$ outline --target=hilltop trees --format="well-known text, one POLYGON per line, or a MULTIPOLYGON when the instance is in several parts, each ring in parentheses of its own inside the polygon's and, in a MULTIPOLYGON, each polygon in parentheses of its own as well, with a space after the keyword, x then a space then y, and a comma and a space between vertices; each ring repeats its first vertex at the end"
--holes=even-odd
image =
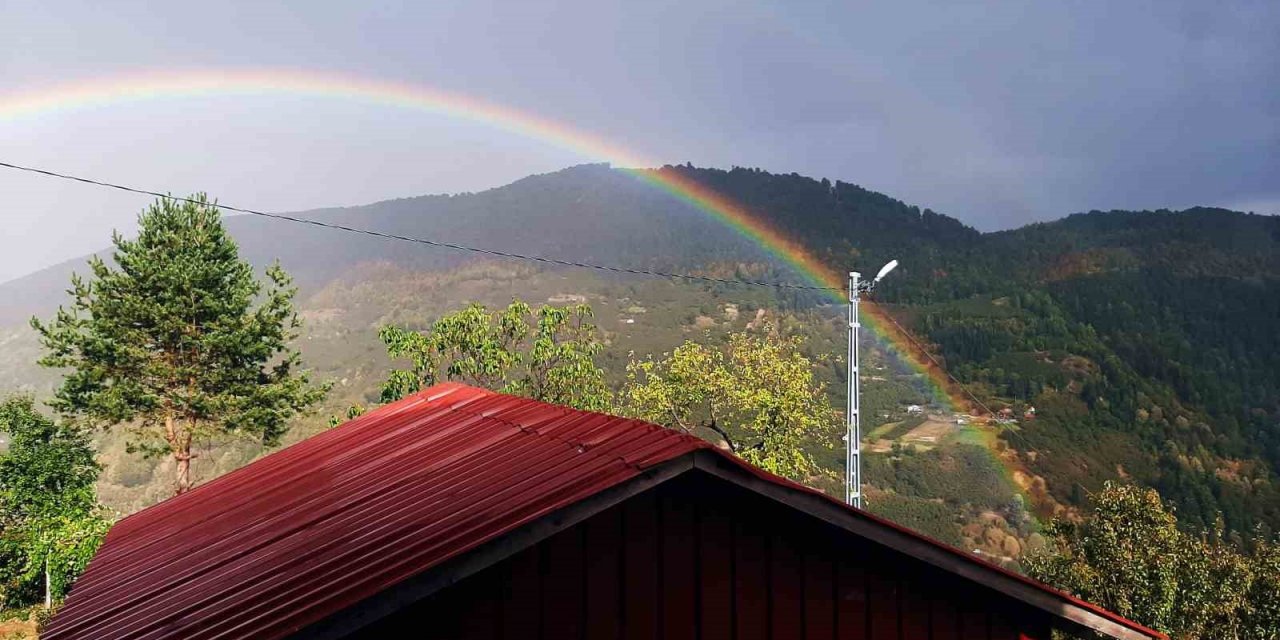
POLYGON ((441 317, 422 333, 397 327, 385 327, 379 333, 391 357, 410 360, 411 368, 393 370, 382 389, 381 399, 385 402, 394 401, 442 379, 456 380, 476 386, 587 410, 608 411, 613 398, 604 380, 604 372, 593 360, 602 348, 596 327, 591 323, 592 311, 586 304, 567 307, 543 306, 536 313, 524 302, 514 301, 505 309, 491 312, 482 305, 474 304, 441 317))
POLYGON ((0 456, 0 607, 22 607, 43 600, 47 606, 61 599, 88 562, 109 527, 97 502, 94 487, 99 471, 86 432, 69 424, 56 422, 38 413, 29 398, 13 398, 0 405, 0 431, 9 434, 11 441, 8 451, 0 456))
POLYGON ((646 358, 629 363, 627 380, 615 399, 595 358, 604 346, 597 327, 591 324, 592 311, 586 304, 567 307, 544 306, 536 311, 518 299, 502 310, 491 311, 477 303, 443 316, 423 332, 388 326, 379 332, 392 358, 408 360, 410 368, 393 370, 382 388, 381 400, 388 403, 442 380, 452 380, 558 404, 636 417, 693 434, 723 440, 738 456, 776 473, 802 480, 816 469, 805 449, 807 441, 835 422, 822 385, 815 379, 811 362, 799 352, 799 338, 781 337, 770 332, 731 334, 722 349, 688 341, 661 359, 646 358))
POLYGON ((1233 639, 1237 638, 1280 639, 1280 609, 1275 598, 1280 581, 1280 548, 1272 540, 1258 540, 1251 556, 1245 554, 1224 538, 1222 528, 1198 535, 1180 529, 1176 516, 1155 490, 1109 483, 1093 500, 1094 512, 1082 522, 1055 521, 1048 527, 1055 553, 1027 556, 1022 560, 1031 575, 1117 613, 1180 638, 1233 639))
POLYGON ((299 326, 292 304, 294 292, 288 277, 277 264, 266 271, 266 286, 255 278, 251 265, 239 258, 236 244, 223 227, 217 206, 200 193, 188 201, 161 199, 139 216, 139 234, 133 241, 115 234, 112 264, 94 256, 90 261, 91 279, 73 277, 70 308, 60 308, 52 322, 31 321, 47 351, 40 364, 69 370, 51 405, 65 415, 81 418, 91 425, 124 426, 135 439, 130 448, 148 455, 169 455, 176 462, 175 493, 182 493, 192 488, 193 442, 213 437, 232 435, 250 436, 270 445, 279 442, 289 417, 318 401, 325 393, 299 371, 299 353, 289 345, 299 326))
POLYGON ((730 450, 751 463, 778 474, 802 481, 815 467, 804 448, 807 441, 836 422, 821 384, 814 379, 812 363, 799 352, 799 339, 743 332, 731 334, 725 347, 718 349, 687 341, 660 360, 649 358, 628 364, 628 384, 620 399, 625 413, 689 433, 712 435, 724 441, 730 450))

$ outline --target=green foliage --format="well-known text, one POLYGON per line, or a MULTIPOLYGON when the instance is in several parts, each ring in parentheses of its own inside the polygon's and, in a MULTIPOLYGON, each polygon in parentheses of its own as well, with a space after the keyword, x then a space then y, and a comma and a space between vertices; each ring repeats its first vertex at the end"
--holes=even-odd
POLYGON ((7 452, 0 456, 0 607, 17 607, 30 605, 45 599, 58 602, 87 564, 111 525, 97 504, 93 486, 101 469, 94 460, 91 446, 84 431, 68 424, 55 422, 37 412, 28 398, 13 398, 0 405, 0 431, 10 434, 11 444, 7 452))
POLYGON ((1275 640, 1280 637, 1280 597, 1276 597, 1280 592, 1280 542, 1263 539, 1256 546, 1253 556, 1253 581, 1246 595, 1247 607, 1242 616, 1241 637, 1275 640))
MULTIPOLYGON (((993 407, 1035 405, 1041 416, 1006 435, 1029 471, 1044 478, 1054 498, 1065 503, 1123 475, 1155 487, 1178 506, 1183 525, 1209 527, 1220 512, 1229 530, 1250 536, 1257 525, 1280 526, 1280 332, 1274 331, 1280 297, 1280 218, 1216 210, 1092 212, 1009 231, 982 234, 948 217, 848 183, 737 167, 727 171, 672 165, 654 171, 707 186, 757 212, 831 268, 874 267, 893 257, 903 264, 875 295, 902 323, 933 344, 948 368, 993 407)), ((481 243, 520 219, 524 249, 575 259, 612 262, 769 281, 791 281, 795 275, 751 243, 616 170, 597 164, 534 177, 485 193, 395 200, 329 215, 409 235, 428 228, 481 243)), ((382 346, 367 338, 369 325, 421 326, 460 299, 503 305, 516 293, 534 301, 584 285, 581 272, 538 273, 490 264, 443 272, 457 257, 320 230, 289 227, 289 242, 282 244, 271 223, 239 217, 226 221, 240 239, 241 254, 262 265, 279 256, 303 283, 343 294, 311 299, 312 311, 337 314, 305 346, 308 363, 330 360, 325 372, 351 378, 337 407, 377 400, 369 386, 383 381, 382 346)), ((677 342, 682 321, 708 315, 727 328, 718 300, 739 303, 743 317, 732 328, 739 331, 756 308, 798 310, 830 303, 818 294, 720 286, 696 288, 663 281, 626 279, 595 309, 613 344, 598 359, 610 384, 622 385, 629 353, 661 353, 677 342), (618 326, 618 315, 637 303, 650 309, 631 325, 618 326)), ((14 365, 35 348, 13 332, 0 336, 12 358, 0 363, 0 386, 39 393, 46 380, 14 365)), ((913 393, 905 378, 888 373, 885 385, 867 384, 863 413, 879 418, 901 404, 888 396, 913 393)), ((32 278, 26 288, 12 287, 0 320, 38 308, 54 288, 32 278)), ((808 451, 826 468, 840 465, 839 442, 826 438, 808 451)), ((814 360, 822 380, 842 390, 839 359, 814 360)), ((814 342, 809 355, 834 350, 814 342)))
POLYGON ((761 212, 830 266, 875 265, 896 257, 904 264, 876 294, 882 302, 893 303, 903 321, 936 345, 949 370, 993 404, 1040 404, 1043 394, 1068 394, 1083 399, 1087 412, 1041 416, 1008 444, 1042 453, 1031 465, 1060 501, 1070 501, 1074 484, 1093 489, 1123 471, 1155 487, 1178 506, 1185 523, 1208 528, 1220 512, 1230 530, 1250 534, 1259 523, 1280 528, 1280 336, 1274 325, 1280 314, 1280 218, 1201 208, 1180 211, 1097 211, 999 233, 979 234, 951 219, 848 184, 745 169, 726 171, 669 166, 663 169, 711 187, 761 212), (1135 427, 1134 415, 1160 405, 1166 416, 1135 427))
POLYGON ((329 418, 328 423, 330 427, 334 427, 345 422, 356 418, 367 412, 367 408, 362 405, 351 405, 342 416, 334 415, 329 418))
POLYGON ((1225 538, 1221 527, 1199 536, 1180 529, 1174 513, 1154 490, 1110 483, 1093 499, 1094 512, 1083 522, 1054 521, 1047 530, 1053 541, 1052 552, 1024 557, 1024 565, 1031 575, 1117 613, 1170 634, 1173 638, 1280 638, 1280 625, 1273 588, 1278 578, 1274 545, 1265 540, 1252 556, 1243 554, 1225 538))
POLYGON ((66 513, 87 513, 95 507, 94 484, 100 472, 87 434, 81 429, 49 419, 36 410, 31 399, 19 397, 9 399, 0 405, 0 432, 9 434, 10 444, 7 452, 0 456, 0 497, 5 507, 0 516, 6 519, 44 518, 66 513))
POLYGON ((1015 498, 1013 487, 1004 480, 999 464, 988 450, 975 445, 958 444, 947 448, 938 448, 894 458, 882 455, 865 456, 864 471, 866 481, 877 486, 889 488, 904 496, 925 499, 942 499, 954 505, 977 505, 995 508, 1012 502, 1015 498))
POLYGON ((12 535, 6 532, 0 554, 16 562, 3 568, 11 571, 3 593, 5 606, 24 606, 36 601, 31 597, 45 591, 47 578, 47 599, 53 603, 60 602, 86 567, 111 527, 111 521, 97 513, 83 516, 61 516, 52 518, 32 520, 12 535))
POLYGON ((942 542, 959 547, 961 539, 956 521, 957 515, 956 510, 942 501, 901 495, 894 493, 879 493, 867 501, 867 509, 871 512, 942 542))
POLYGON ((592 310, 587 304, 567 307, 543 306, 535 314, 527 303, 516 300, 502 310, 491 312, 483 305, 473 304, 437 319, 426 332, 417 332, 393 326, 384 327, 379 334, 391 357, 410 360, 410 368, 393 370, 382 387, 381 398, 383 402, 393 401, 443 379, 460 381, 476 386, 586 410, 606 411, 612 403, 612 394, 605 383, 603 370, 594 361, 602 348, 597 329, 591 322, 592 310))
POLYGON ((661 360, 650 358, 632 362, 628 367, 628 385, 621 399, 624 413, 690 433, 713 434, 723 439, 731 450, 753 464, 780 475, 803 480, 816 469, 803 444, 834 428, 835 418, 826 399, 824 386, 815 380, 811 361, 799 352, 799 340, 772 334, 732 333, 722 350, 687 341, 661 360))
POLYGON ((177 462, 176 493, 191 488, 192 442, 233 434, 252 436, 268 446, 279 442, 289 417, 323 398, 325 390, 311 385, 306 375, 298 372, 300 354, 289 345, 300 327, 292 306, 294 291, 286 274, 277 265, 267 269, 267 288, 255 279, 251 265, 239 258, 236 244, 224 229, 217 206, 198 194, 191 203, 162 198, 139 217, 139 234, 133 241, 115 234, 112 265, 97 257, 90 259, 91 280, 73 276, 71 308, 61 308, 52 322, 31 321, 46 349, 41 365, 68 370, 52 404, 59 412, 107 427, 125 424, 136 439, 132 446, 148 455, 170 454, 177 462))
POLYGON ((1280 525, 1280 497, 1275 470, 1280 467, 1280 345, 1273 321, 1280 312, 1280 224, 1274 219, 1205 208, 1180 212, 1096 212, 984 237, 981 250, 955 256, 945 278, 933 278, 931 304, 917 309, 915 327, 939 345, 951 371, 965 381, 990 390, 994 403, 1043 405, 1068 395, 1081 401, 1081 410, 1044 412, 1010 444, 1049 453, 1032 464, 1059 500, 1069 501, 1074 484, 1096 489, 1121 466, 1131 476, 1155 487, 1179 507, 1184 524, 1209 528, 1220 513, 1229 529, 1245 534, 1260 524, 1280 525), (939 295, 938 286, 959 276, 974 290, 962 296, 939 295))
POLYGON ((998 300, 983 298, 924 306, 915 325, 940 345, 953 373, 994 396, 991 403, 1038 407, 1037 420, 1024 426, 1013 446, 1042 452, 1073 451, 1073 456, 1042 455, 1031 465, 1061 501, 1074 500, 1070 490, 1075 484, 1096 490, 1119 469, 1156 487, 1179 506, 1185 523, 1208 528, 1220 513, 1230 529, 1245 533, 1260 523, 1280 522, 1280 499, 1273 470, 1280 458, 1274 437, 1278 404, 1272 379, 1274 333, 1261 318, 1275 317, 1274 294, 1263 285, 1222 281, 1211 287, 1148 269, 1065 278, 1047 284, 1027 283, 1028 290, 998 300), (1180 304, 1178 290, 1192 287, 1199 292, 1195 304, 1180 304), (1215 330, 1228 312, 1239 331, 1215 330))

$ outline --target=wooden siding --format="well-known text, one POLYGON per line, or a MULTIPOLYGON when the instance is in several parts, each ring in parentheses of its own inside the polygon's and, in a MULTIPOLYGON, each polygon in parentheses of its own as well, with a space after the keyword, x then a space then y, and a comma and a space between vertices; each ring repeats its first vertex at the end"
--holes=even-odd
POLYGON ((359 639, 401 637, 482 640, 516 639, 707 640, 1048 640, 1049 616, 1024 604, 857 537, 704 474, 690 474, 626 501, 427 598, 352 636, 359 639))

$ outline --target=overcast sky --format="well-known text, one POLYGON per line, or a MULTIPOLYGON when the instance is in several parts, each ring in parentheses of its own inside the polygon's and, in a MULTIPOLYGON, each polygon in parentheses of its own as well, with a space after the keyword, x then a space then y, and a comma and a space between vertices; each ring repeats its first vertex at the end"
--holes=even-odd
MULTIPOLYGON (((1092 209, 1224 206, 1275 214, 1280 205, 1280 2, 1047 2, 967 3, 655 0, 618 2, 600 0, 489 2, 478 0, 392 3, 319 1, 83 2, 0 0, 0 159, 178 193, 206 190, 230 205, 290 211, 430 193, 478 190, 594 158, 466 120, 339 99, 250 95, 142 101, 14 118, 2 109, 6 95, 141 72, 281 67, 407 82, 470 95, 573 125, 645 157, 710 166, 749 166, 849 181, 952 215, 987 231, 1092 209)), ((106 246, 112 228, 128 231, 147 199, 0 170, 0 281, 106 246)))

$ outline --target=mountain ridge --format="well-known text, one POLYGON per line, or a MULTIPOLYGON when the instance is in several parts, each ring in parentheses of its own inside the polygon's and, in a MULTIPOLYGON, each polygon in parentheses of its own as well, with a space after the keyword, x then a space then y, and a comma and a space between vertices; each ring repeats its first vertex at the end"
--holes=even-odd
MULTIPOLYGON (((500 192, 545 180, 578 174, 598 176, 621 171, 606 163, 585 163, 553 171, 526 176, 505 184, 473 192, 437 193, 397 197, 360 204, 281 212, 285 215, 331 222, 351 214, 363 215, 370 210, 409 204, 430 204, 500 192)), ((838 180, 830 187, 835 189, 848 188, 889 205, 918 210, 922 216, 937 216, 957 224, 969 233, 988 238, 1070 223, 1078 219, 1101 215, 1118 216, 1176 215, 1209 212, 1265 219, 1278 219, 1275 215, 1243 212, 1221 207, 1195 206, 1180 210, 1160 209, 1128 210, 1115 209, 1106 211, 1096 210, 1069 213, 1054 220, 1033 222, 1019 227, 989 231, 978 231, 959 219, 916 206, 857 184, 838 180)), ((62 261, 10 279, 0 283, 0 291, 51 271, 67 275, 75 265, 81 265, 92 255, 104 255, 108 248, 62 261)), ((766 171, 735 167, 729 170, 709 168, 700 168, 696 170, 724 174, 741 171, 757 173, 778 178, 789 178, 830 184, 830 180, 808 178, 795 173, 772 174, 766 171)), ((251 214, 233 214, 227 216, 228 224, 236 224, 251 214)), ((693 165, 666 165, 649 171, 678 170, 693 165)))
MULTIPOLYGON (((411 207, 429 207, 427 222, 437 222, 446 215, 461 202, 490 208, 510 201, 508 194, 554 182, 558 188, 578 188, 590 193, 588 182, 605 177, 635 182, 634 178, 605 163, 591 163, 524 177, 506 184, 475 192, 445 193, 398 197, 363 204, 285 212, 286 215, 368 228, 381 232, 396 233, 462 244, 470 240, 484 248, 512 248, 510 244, 499 247, 490 247, 473 230, 450 224, 428 231, 420 225, 402 225, 394 218, 413 219, 411 207), (375 224, 389 221, 386 229, 375 224)), ((836 199, 851 193, 864 206, 917 212, 925 227, 956 234, 952 241, 989 241, 1043 229, 1066 228, 1096 216, 1142 218, 1157 215, 1192 215, 1205 213, 1280 221, 1277 217, 1213 207, 1193 207, 1182 210, 1121 210, 1077 212, 1052 221, 1037 222, 1012 229, 981 232, 955 218, 913 205, 854 183, 814 179, 794 174, 774 174, 756 169, 696 169, 689 165, 669 165, 649 171, 695 171, 707 186, 724 189, 732 175, 746 173, 766 176, 777 181, 808 182, 830 190, 836 199)), ((335 230, 291 228, 294 223, 242 215, 227 216, 228 227, 241 243, 243 252, 259 267, 265 266, 281 247, 276 241, 255 242, 266 237, 288 237, 339 259, 330 266, 349 266, 357 262, 384 258, 374 250, 339 252, 338 257, 320 247, 356 243, 369 249, 371 240, 345 237, 335 230), (319 238, 315 235, 336 234, 331 238, 319 238)), ((47 294, 51 290, 62 291, 71 274, 93 255, 108 256, 108 247, 100 251, 64 261, 0 283, 0 295, 12 302, 0 310, 0 325, 15 324, 32 315, 47 312, 56 304, 47 294)), ((308 277, 317 265, 299 261, 295 266, 284 260, 286 269, 303 274, 299 281, 304 287, 320 285, 337 274, 337 269, 320 269, 320 278, 308 277)), ((715 227, 723 226, 691 207, 668 198, 664 206, 715 227)), ((771 197, 765 188, 743 195, 760 203, 752 208, 769 219, 771 197)), ((665 196, 646 185, 633 185, 647 192, 647 199, 660 200, 665 196)), ((413 261, 402 248, 385 248, 396 259, 413 261)), ((615 259, 607 265, 644 268, 644 257, 634 256, 639 264, 621 264, 615 259)), ((795 221, 784 219, 779 222, 794 232, 795 221)), ((570 260, 583 257, 581 249, 569 252, 570 260)), ((604 251, 602 257, 615 257, 618 252, 604 251)), ((409 248, 409 252, 426 250, 420 246, 409 248)))

